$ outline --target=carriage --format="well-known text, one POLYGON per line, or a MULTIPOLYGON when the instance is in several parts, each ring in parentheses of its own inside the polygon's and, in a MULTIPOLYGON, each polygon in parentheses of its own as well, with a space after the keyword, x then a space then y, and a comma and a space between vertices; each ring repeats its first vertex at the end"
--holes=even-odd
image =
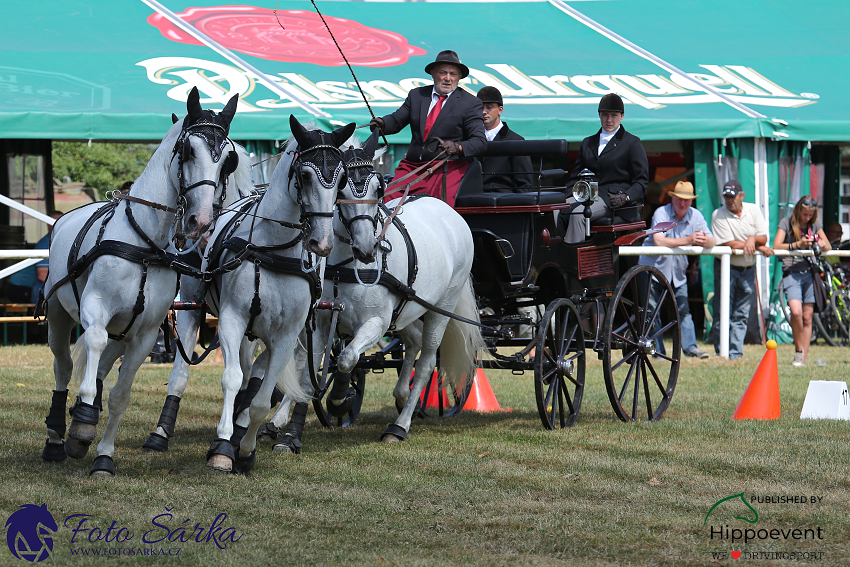
MULTIPOLYGON (((590 178, 567 195, 564 187, 543 187, 544 181, 564 176, 564 170, 543 170, 544 156, 567 156, 566 140, 495 141, 488 146, 487 155, 530 155, 540 164, 535 191, 524 193, 483 193, 481 163, 473 163, 461 182, 454 207, 471 228, 474 245, 472 275, 484 332, 492 358, 479 361, 484 369, 508 369, 517 374, 532 371, 539 416, 546 429, 570 427, 575 423, 583 398, 588 355, 595 353, 601 363, 607 394, 617 417, 624 421, 657 421, 668 407, 676 385, 681 354, 679 320, 673 289, 658 269, 645 265, 628 265, 630 259, 620 259, 619 246, 632 244, 643 236, 671 228, 660 226, 648 231, 640 216, 641 206, 617 209, 616 215, 592 222, 586 241, 568 245, 557 232, 557 214, 584 214, 583 204, 567 205, 566 198, 575 194, 589 205, 594 184, 590 178), (655 286, 657 303, 649 291, 655 286)), ((336 373, 335 357, 345 345, 346 337, 339 337, 328 354, 327 385, 313 402, 320 422, 326 426, 347 426, 355 421, 361 407, 367 372, 400 371, 404 358, 404 344, 398 336, 390 335, 388 343, 377 351, 362 355, 353 373, 336 373), (352 387, 358 396, 341 408, 324 399, 335 388, 352 387)), ((463 409, 471 386, 458 390, 441 383, 436 371, 422 394, 418 415, 451 416, 463 409)))

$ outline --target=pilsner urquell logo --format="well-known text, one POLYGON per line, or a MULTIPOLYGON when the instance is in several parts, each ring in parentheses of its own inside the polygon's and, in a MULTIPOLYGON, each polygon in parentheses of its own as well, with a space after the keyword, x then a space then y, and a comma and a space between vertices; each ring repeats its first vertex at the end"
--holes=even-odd
POLYGON ((21 505, 19 510, 10 515, 6 523, 7 533, 7 544, 10 551, 16 558, 32 562, 40 562, 49 557, 53 549, 53 541, 52 534, 58 530, 58 525, 44 503, 40 506, 32 504, 21 505))

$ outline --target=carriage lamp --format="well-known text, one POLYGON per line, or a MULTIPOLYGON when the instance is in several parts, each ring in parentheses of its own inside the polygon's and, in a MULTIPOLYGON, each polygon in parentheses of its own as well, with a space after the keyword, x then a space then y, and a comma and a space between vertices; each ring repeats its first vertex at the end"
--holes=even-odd
POLYGON ((593 180, 596 174, 585 168, 579 175, 579 180, 573 186, 573 198, 580 203, 590 203, 598 201, 599 197, 598 192, 598 182, 593 180))

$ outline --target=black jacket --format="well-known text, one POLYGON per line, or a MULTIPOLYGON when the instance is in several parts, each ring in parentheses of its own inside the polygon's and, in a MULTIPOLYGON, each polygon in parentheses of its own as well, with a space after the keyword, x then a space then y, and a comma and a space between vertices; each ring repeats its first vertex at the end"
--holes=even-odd
MULTIPOLYGON (((531 191, 533 187, 532 164, 530 156, 489 156, 487 157, 475 158, 482 162, 483 175, 483 191, 488 192, 520 193, 531 191), (510 172, 525 172, 517 175, 509 175, 510 172)), ((506 122, 502 122, 502 127, 494 141, 518 140, 525 140, 522 136, 510 130, 506 122)))
POLYGON ((626 193, 633 204, 643 199, 648 181, 648 162, 645 150, 637 137, 629 133, 621 126, 619 130, 606 146, 601 154, 597 155, 601 130, 594 135, 586 138, 582 141, 573 171, 567 186, 569 190, 578 179, 582 169, 588 169, 595 173, 599 184, 600 199, 604 201, 606 207, 611 208, 609 195, 615 193, 626 193))
MULTIPOLYGON (((446 141, 460 142, 463 150, 463 157, 470 157, 480 154, 486 146, 483 122, 483 105, 479 98, 458 87, 445 102, 429 134, 429 140, 438 137, 446 141)), ((431 161, 440 151, 429 151, 425 147, 422 135, 424 129, 431 100, 433 85, 428 85, 411 90, 402 106, 391 114, 382 117, 385 124, 384 132, 388 135, 397 133, 410 124, 412 138, 406 157, 409 161, 418 162, 431 161)), ((436 148, 438 142, 434 141, 430 144, 432 150, 436 148)))

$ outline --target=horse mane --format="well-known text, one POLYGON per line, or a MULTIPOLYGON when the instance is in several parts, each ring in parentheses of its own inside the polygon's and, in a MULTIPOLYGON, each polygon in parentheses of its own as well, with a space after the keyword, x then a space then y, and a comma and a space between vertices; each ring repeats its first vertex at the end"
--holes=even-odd
POLYGON ((153 187, 161 186, 169 182, 171 160, 173 153, 173 149, 182 130, 183 118, 172 125, 141 174, 133 184, 149 185, 153 187))
POLYGON ((234 142, 235 150, 238 156, 238 166, 230 178, 232 184, 242 198, 248 195, 255 189, 252 171, 251 157, 245 148, 241 145, 234 142))

